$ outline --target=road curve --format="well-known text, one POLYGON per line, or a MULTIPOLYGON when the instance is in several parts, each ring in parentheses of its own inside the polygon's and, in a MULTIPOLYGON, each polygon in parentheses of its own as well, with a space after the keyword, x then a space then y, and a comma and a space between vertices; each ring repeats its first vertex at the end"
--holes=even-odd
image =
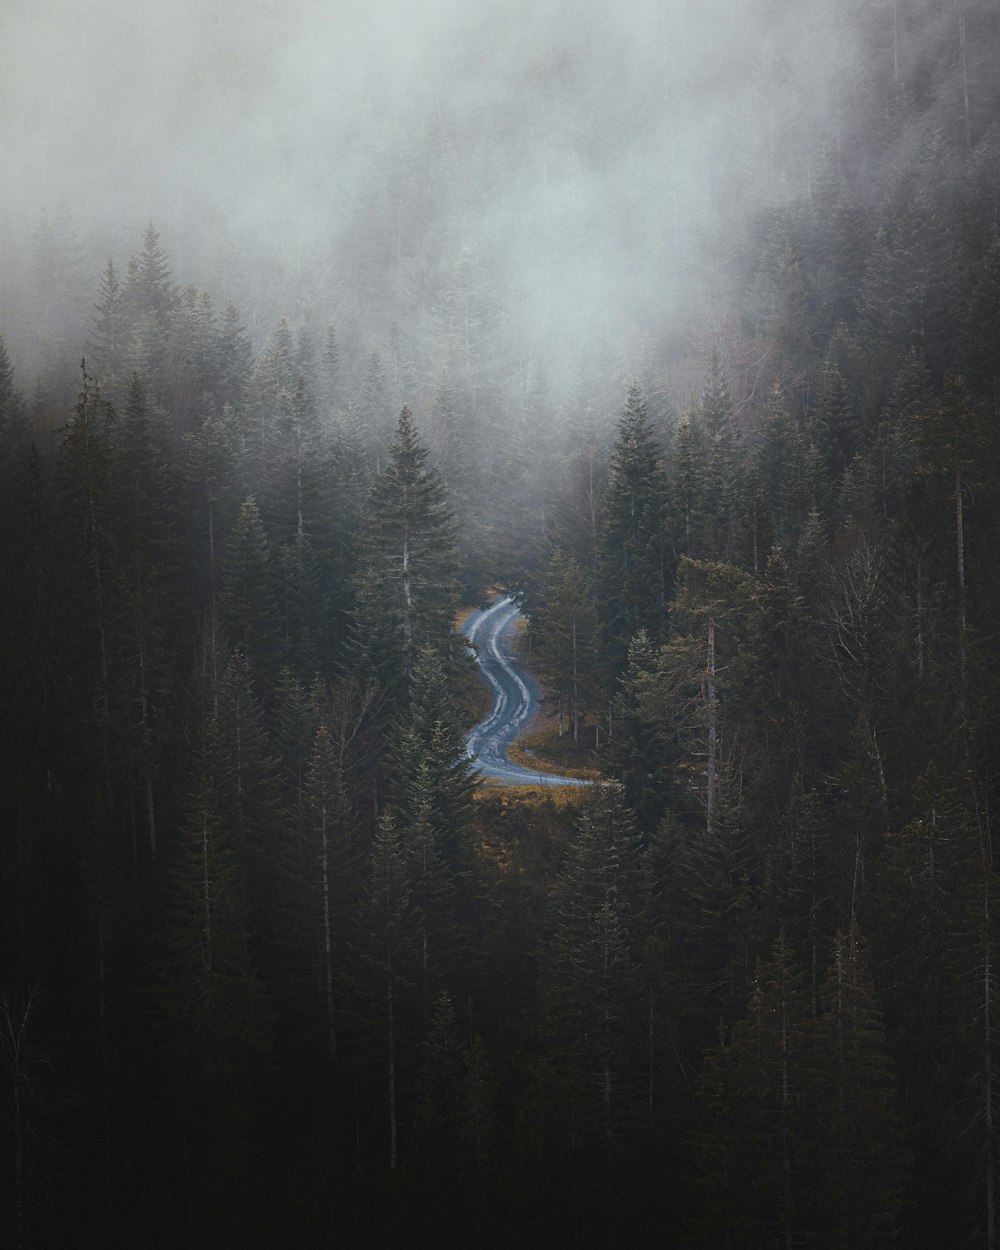
POLYGON ((509 748, 520 733, 527 729, 539 706, 540 692, 537 682, 515 657, 513 644, 516 623, 522 613, 511 597, 499 597, 488 609, 474 611, 462 624, 462 632, 476 652, 476 661, 493 694, 493 702, 489 713, 466 737, 469 752, 476 760, 481 779, 511 785, 579 786, 592 784, 589 780, 532 771, 513 762, 508 755, 509 748))

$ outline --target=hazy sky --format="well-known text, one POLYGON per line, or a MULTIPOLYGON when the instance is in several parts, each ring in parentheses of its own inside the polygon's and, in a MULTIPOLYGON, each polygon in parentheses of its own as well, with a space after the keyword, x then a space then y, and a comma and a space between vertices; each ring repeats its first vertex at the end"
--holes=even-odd
POLYGON ((351 298, 395 304, 390 319, 427 300, 438 279, 429 270, 470 247, 507 286, 529 332, 544 335, 555 327, 666 320, 719 260, 718 223, 744 220, 752 201, 798 193, 818 139, 835 131, 838 96, 848 81, 853 49, 835 0, 636 0, 614 5, 583 0, 291 1, 207 0, 5 0, 0 41, 0 117, 6 170, 0 191, 5 247, 21 249, 41 206, 68 201, 85 242, 96 253, 132 251, 145 220, 155 218, 170 249, 193 267, 223 233, 245 257, 323 287, 324 316, 351 298), (368 283, 370 295, 346 294, 368 283))

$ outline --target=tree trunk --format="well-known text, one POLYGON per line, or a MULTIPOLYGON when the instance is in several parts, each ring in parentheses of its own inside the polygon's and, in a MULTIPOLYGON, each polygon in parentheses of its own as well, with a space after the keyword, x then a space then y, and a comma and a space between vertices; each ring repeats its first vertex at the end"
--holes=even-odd
POLYGON ((207 818, 203 813, 202 818, 202 852, 204 919, 204 936, 203 959, 206 971, 210 972, 212 965, 212 928, 211 901, 212 887, 209 868, 209 839, 207 818))
POLYGON ((958 15, 959 25, 959 54, 963 99, 963 107, 965 142, 966 148, 971 150, 970 101, 966 43, 966 26, 964 5, 960 2, 958 15))
POLYGON ((572 623, 572 704, 571 711, 574 743, 579 743, 579 715, 578 692, 578 665, 577 624, 575 616, 572 623))
POLYGON ((410 550, 408 525, 404 524, 402 560, 402 581, 404 605, 404 612, 403 627, 405 648, 409 651, 412 639, 412 588, 410 574, 410 550))
POLYGON ((152 750, 152 735, 149 716, 149 699, 146 675, 145 644, 140 623, 139 656, 139 686, 144 763, 148 842, 151 862, 156 860, 156 821, 150 759, 152 750))
POLYGON ((386 994, 387 1032, 388 1051, 387 1062, 389 1126, 390 1139, 389 1162, 390 1171, 397 1168, 397 1121, 396 1088, 395 1037, 394 996, 391 968, 387 977, 386 994))
POLYGON ((109 673, 106 634, 104 620, 104 596, 101 564, 97 538, 97 522, 92 498, 90 504, 91 537, 93 569, 95 580, 95 600, 100 648, 101 686, 101 696, 100 701, 101 711, 100 720, 107 720, 110 714, 109 673))
POLYGON ((955 475, 956 541, 957 553, 957 570, 959 586, 959 645, 961 682, 964 701, 964 693, 966 670, 966 591, 964 545, 964 525, 961 470, 956 466, 955 475))
POLYGON ((335 1021, 333 982, 332 937, 332 925, 326 804, 322 805, 321 820, 323 915, 324 975, 328 1052, 331 1060, 335 1061, 337 1057, 337 1043, 335 1021))
POLYGON ((706 680, 708 711, 708 755, 707 778, 707 832, 709 836, 713 835, 717 800, 717 703, 715 683, 715 620, 709 617, 708 628, 708 654, 706 670, 706 680))

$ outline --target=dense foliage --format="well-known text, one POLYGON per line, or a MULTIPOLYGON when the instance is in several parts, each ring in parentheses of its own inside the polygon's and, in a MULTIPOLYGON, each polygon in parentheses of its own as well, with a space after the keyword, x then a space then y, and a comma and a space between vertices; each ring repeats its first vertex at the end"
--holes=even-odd
POLYGON ((965 41, 965 24, 996 34, 989 5, 966 3, 958 58, 939 5, 915 4, 906 21, 927 57, 863 63, 840 145, 816 149, 806 183, 748 221, 736 278, 696 299, 687 340, 658 324, 627 352, 631 381, 583 367, 561 399, 502 342, 503 305, 465 255, 429 337, 418 310, 381 342, 283 315, 255 343, 235 306, 178 283, 152 223, 125 265, 94 266, 89 315, 72 299, 82 262, 69 215, 43 218, 37 233, 29 395, 0 339, 0 1086, 4 1245, 200 1246, 996 1246, 998 905, 991 816, 1000 803, 1000 471, 1000 133, 988 125, 1000 97, 965 41), (555 721, 577 757, 610 779, 569 804, 476 790, 462 735, 474 679, 453 626, 493 583, 523 594, 555 721))

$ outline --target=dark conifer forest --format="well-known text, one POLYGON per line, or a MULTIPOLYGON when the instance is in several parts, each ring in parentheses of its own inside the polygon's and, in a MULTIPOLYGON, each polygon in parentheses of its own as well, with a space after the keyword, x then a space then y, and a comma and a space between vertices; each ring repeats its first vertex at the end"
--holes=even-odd
POLYGON ((992 820, 1000 805, 1000 14, 996 0, 839 0, 400 5, 126 4, 12 0, 3 22, 0 343, 0 1244, 13 1250, 463 1247, 724 1250, 995 1249, 1000 1241, 1000 894, 992 820), (528 745, 539 768, 597 778, 576 788, 485 785, 464 740, 490 703, 458 624, 502 591, 522 604, 521 652, 546 694, 528 745))

